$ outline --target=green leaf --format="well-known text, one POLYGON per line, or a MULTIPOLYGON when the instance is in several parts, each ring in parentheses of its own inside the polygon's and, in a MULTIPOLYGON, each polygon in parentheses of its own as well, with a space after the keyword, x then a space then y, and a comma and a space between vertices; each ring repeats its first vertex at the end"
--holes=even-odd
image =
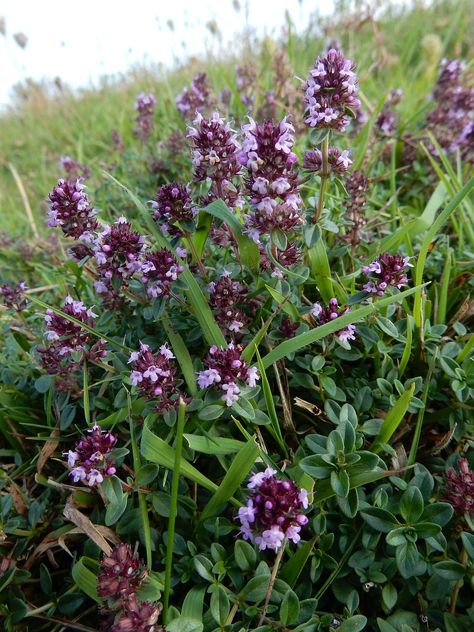
POLYGON ((365 628, 367 623, 367 618, 363 615, 355 615, 345 620, 338 629, 339 632, 359 632, 365 628))
POLYGON ((281 603, 280 608, 280 615, 279 619, 281 624, 284 626, 290 625, 296 621, 299 615, 300 611, 300 605, 299 600, 297 596, 293 590, 289 589, 286 592, 281 603))
POLYGON ((320 237, 315 243, 307 252, 313 276, 323 299, 327 304, 334 295, 333 285, 326 247, 324 240, 320 237))
MULTIPOLYGON (((140 450, 145 459, 173 471, 175 458, 175 450, 163 440, 155 435, 149 428, 146 422, 143 428, 140 450)), ((215 483, 202 474, 193 466, 184 459, 181 459, 180 466, 180 474, 212 492, 216 491, 218 487, 215 483)), ((240 507, 240 502, 236 504, 240 507)))
POLYGON ((400 302, 408 296, 420 290, 425 285, 415 287, 379 300, 368 305, 357 308, 330 322, 298 335, 277 345, 272 351, 262 358, 263 367, 267 368, 272 364, 292 353, 296 352, 313 343, 349 325, 362 319, 394 302, 400 302))
POLYGON ((240 592, 239 597, 239 601, 245 601, 257 603, 264 599, 269 585, 270 577, 267 575, 257 575, 249 580, 248 582, 240 592))
POLYGON ((232 496, 239 487, 242 482, 247 476, 254 464, 259 452, 259 448, 253 439, 245 443, 235 457, 229 469, 218 487, 216 485, 213 495, 203 510, 200 517, 200 522, 203 522, 210 517, 216 515, 220 507, 224 505, 229 500, 233 501, 232 496))
POLYGON ((375 530, 387 533, 399 525, 398 521, 394 515, 388 511, 384 509, 376 507, 368 507, 361 510, 361 514, 364 520, 375 530))
POLYGON ((400 513, 407 522, 412 523, 416 523, 423 513, 424 505, 423 497, 418 487, 410 486, 403 494, 400 501, 400 513))
POLYGON ((247 542, 243 540, 237 539, 234 545, 234 557, 237 564, 241 570, 245 572, 251 570, 255 565, 257 561, 257 555, 253 546, 247 542))
POLYGON ((396 548, 396 559, 398 568, 403 578, 408 579, 414 576, 420 557, 416 544, 412 542, 405 542, 396 548))
POLYGON ((300 321, 300 315, 298 310, 293 303, 292 303, 281 293, 267 284, 265 284, 265 287, 272 297, 276 302, 281 309, 290 316, 292 320, 296 321, 300 321))
POLYGON ((175 332, 166 313, 163 313, 161 317, 161 322, 165 330, 175 356, 179 364, 189 392, 192 396, 196 396, 198 391, 195 372, 191 356, 187 347, 180 334, 175 332))
POLYGON ((436 502, 426 506, 422 516, 422 522, 432 522, 437 524, 442 527, 448 523, 452 517, 454 512, 453 508, 450 504, 442 502, 436 502))
POLYGON ((388 610, 390 610, 397 604, 398 594, 396 588, 390 582, 383 587, 382 592, 382 598, 384 603, 388 610))
POLYGON ((382 331, 393 338, 398 339, 400 338, 400 334, 398 330, 394 324, 387 318, 380 316, 376 320, 377 325, 378 325, 382 331))
POLYGON ((219 199, 212 202, 201 211, 209 214, 223 221, 231 231, 238 245, 240 257, 243 264, 250 268, 254 272, 259 273, 260 255, 257 244, 242 232, 242 226, 236 216, 229 210, 224 201, 219 199))
POLYGON ((230 603, 226 592, 222 586, 219 585, 213 590, 210 601, 210 612, 216 623, 222 627, 224 626, 230 611, 230 603))
POLYGON ((333 470, 330 475, 331 483, 332 488, 336 495, 342 497, 347 497, 349 493, 350 485, 350 480, 348 475, 346 471, 344 470, 337 471, 333 470))
POLYGON ((474 560, 474 534, 466 532, 462 532, 461 534, 461 538, 465 549, 468 555, 471 560, 474 560))
POLYGON ((190 449, 202 453, 213 455, 225 455, 238 452, 245 444, 244 442, 229 438, 221 437, 205 436, 190 434, 183 434, 184 437, 187 442, 190 449))
POLYGON ((451 560, 445 560, 435 563, 433 566, 433 571, 443 579, 448 580, 457 580, 462 579, 467 569, 463 565, 458 562, 451 560))
POLYGON ((72 566, 72 577, 74 581, 80 589, 98 604, 102 604, 102 600, 97 593, 97 576, 99 568, 97 561, 87 557, 82 557, 72 566))

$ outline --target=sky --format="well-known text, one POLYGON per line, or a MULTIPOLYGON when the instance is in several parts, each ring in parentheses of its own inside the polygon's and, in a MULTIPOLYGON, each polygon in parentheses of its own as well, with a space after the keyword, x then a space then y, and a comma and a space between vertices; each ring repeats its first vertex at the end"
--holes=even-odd
POLYGON ((304 28, 315 9, 322 15, 332 12, 333 0, 84 0, 77 4, 60 0, 0 0, 0 25, 3 16, 6 31, 5 35, 0 34, 0 106, 7 103, 13 85, 28 78, 36 80, 59 78, 73 87, 85 87, 96 84, 101 76, 120 73, 137 63, 162 63, 167 67, 190 56, 202 54, 217 44, 208 27, 209 22, 217 24, 224 44, 230 41, 247 26, 255 28, 258 35, 280 33, 285 23, 285 11, 288 11, 297 30, 304 28), (13 36, 21 32, 29 39, 22 49, 13 36), (240 11, 235 10, 235 4, 240 4, 240 11))

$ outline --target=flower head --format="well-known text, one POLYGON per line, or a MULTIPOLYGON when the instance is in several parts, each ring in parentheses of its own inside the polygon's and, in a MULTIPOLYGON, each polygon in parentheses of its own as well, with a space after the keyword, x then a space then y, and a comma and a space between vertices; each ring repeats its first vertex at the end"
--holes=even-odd
MULTIPOLYGON (((347 172, 353 161, 350 157, 349 150, 344 150, 342 151, 336 147, 329 147, 328 154, 328 168, 330 174, 340 176, 347 172)), ((315 173, 320 173, 322 169, 322 153, 320 150, 316 149, 305 153, 303 167, 315 173)))
MULTIPOLYGON (((78 350, 84 350, 85 345, 90 342, 91 335, 79 325, 48 309, 44 318, 46 324, 48 328, 45 335, 48 341, 61 341, 60 356, 78 350)), ((85 307, 82 301, 74 300, 71 296, 67 296, 62 309, 65 313, 71 316, 90 327, 97 316, 90 308, 85 307)))
POLYGON ((199 112, 206 112, 210 110, 212 106, 212 97, 208 77, 206 73, 200 73, 194 77, 189 88, 184 87, 181 93, 176 100, 176 105, 182 117, 186 120, 192 119, 199 112))
POLYGON ((156 624, 162 606, 156 602, 142 602, 138 600, 137 592, 147 575, 144 563, 132 550, 129 544, 121 543, 113 548, 109 555, 105 555, 101 558, 97 586, 97 592, 105 601, 105 612, 112 615, 110 620, 111 632, 158 632, 163 628, 158 628, 156 624))
POLYGON ((301 511, 308 507, 308 497, 306 491, 298 488, 292 480, 280 480, 275 476, 276 471, 269 467, 263 472, 259 472, 251 477, 247 487, 252 490, 246 506, 240 508, 238 514, 241 525, 241 533, 244 539, 257 543, 260 550, 271 549, 277 552, 286 538, 297 544, 300 540, 300 530, 309 520, 301 511))
POLYGON ((146 291, 149 296, 155 298, 159 296, 166 298, 169 294, 172 283, 177 280, 178 276, 183 272, 183 267, 179 265, 174 255, 168 250, 164 248, 157 251, 148 252, 141 266, 141 280, 146 286, 146 291))
POLYGON ((176 401, 175 395, 177 394, 176 371, 174 365, 169 361, 175 358, 170 349, 165 345, 161 345, 159 353, 153 354, 147 344, 140 343, 140 351, 131 353, 129 361, 132 367, 130 378, 132 385, 137 387, 141 394, 150 400, 158 399, 157 410, 164 410, 175 405, 176 401))
POLYGON ((134 107, 138 113, 135 119, 136 126, 133 133, 143 141, 148 139, 153 129, 153 119, 156 103, 154 95, 150 94, 146 94, 142 92, 137 97, 134 107))
POLYGON ((96 283, 96 290, 100 293, 105 293, 113 280, 116 279, 120 282, 130 277, 141 268, 141 260, 146 247, 144 237, 132 229, 131 224, 122 216, 111 226, 106 225, 98 235, 94 243, 94 250, 98 271, 101 277, 100 281, 96 283))
POLYGON ((99 225, 95 217, 96 213, 95 209, 90 206, 88 198, 80 179, 73 181, 59 179, 57 185, 49 195, 50 206, 48 216, 48 225, 51 227, 59 226, 65 235, 72 238, 77 239, 81 238, 86 241, 92 240, 92 232, 96 230, 99 225))
POLYGON ((209 284, 208 289, 210 296, 209 303, 214 312, 217 321, 221 327, 225 327, 229 331, 235 333, 239 332, 245 325, 248 319, 238 306, 243 303, 247 294, 246 288, 240 283, 232 280, 229 274, 223 274, 218 280, 209 284))
MULTIPOLYGON (((328 305, 329 306, 325 307, 318 303, 314 303, 310 313, 315 320, 318 326, 325 324, 332 321, 349 312, 349 307, 340 307, 336 298, 331 298, 328 305)), ((355 333, 356 329, 354 325, 350 324, 345 327, 335 332, 335 334, 339 341, 348 344, 348 340, 355 340, 355 333)))
POLYGON ((177 222, 188 222, 193 220, 195 215, 195 210, 193 207, 189 187, 173 182, 162 186, 157 190, 156 200, 151 203, 154 213, 153 218, 158 223, 164 223, 165 227, 169 230, 170 226, 177 222))
POLYGON ((81 439, 72 450, 67 453, 70 473, 76 483, 80 481, 92 487, 103 482, 104 478, 111 476, 116 472, 115 464, 111 454, 117 439, 114 435, 102 430, 97 424, 87 431, 89 434, 81 439))
POLYGON ((194 127, 189 127, 188 136, 192 147, 193 155, 194 179, 199 182, 209 179, 212 185, 211 196, 209 200, 221 197, 231 207, 239 203, 238 190, 231 180, 240 173, 241 167, 237 160, 237 155, 240 149, 236 134, 230 127, 229 123, 225 123, 216 110, 210 118, 204 118, 199 112, 193 122, 194 127))
POLYGON ((215 384, 222 392, 222 398, 225 402, 227 406, 232 406, 232 404, 238 400, 240 393, 240 389, 239 384, 244 383, 253 388, 260 378, 256 367, 248 367, 247 363, 240 358, 243 348, 241 345, 234 345, 234 343, 230 343, 227 348, 212 346, 204 361, 206 369, 199 372, 197 380, 200 388, 206 388, 215 384))
POLYGON ((69 181, 74 181, 80 178, 86 178, 90 177, 91 173, 90 169, 88 165, 77 161, 70 156, 66 155, 61 157, 59 161, 59 166, 65 173, 69 181))
POLYGON ((451 466, 445 476, 446 490, 444 496, 453 506, 457 514, 462 515, 466 514, 471 515, 474 513, 474 472, 470 469, 468 461, 464 458, 460 458, 458 462, 458 472, 451 466))
POLYGON ((371 278, 363 287, 366 292, 375 294, 378 296, 383 296, 385 292, 390 286, 400 288, 408 283, 407 271, 412 265, 410 262, 410 257, 403 257, 399 254, 393 255, 386 253, 382 253, 379 257, 367 266, 362 267, 362 271, 371 278))
POLYGON ((27 301, 24 294, 27 285, 23 282, 21 282, 13 286, 14 285, 5 284, 0 286, 0 298, 5 306, 9 308, 12 308, 19 312, 25 309, 27 305, 27 301))
POLYGON ((343 132, 349 123, 351 114, 360 107, 360 102, 356 97, 358 90, 357 80, 354 71, 354 64, 350 59, 345 59, 341 52, 331 48, 324 57, 318 57, 310 72, 310 76, 305 85, 306 124, 311 127, 330 128, 343 132))
POLYGON ((249 116, 249 123, 243 127, 244 139, 239 157, 240 163, 246 168, 247 174, 245 179, 246 189, 252 208, 252 213, 245 216, 247 234, 258 243, 262 234, 267 234, 276 228, 290 233, 304 222, 299 210, 302 202, 298 191, 295 165, 298 159, 292 151, 294 141, 294 128, 285 116, 278 124, 268 119, 262 124, 258 124, 249 116))

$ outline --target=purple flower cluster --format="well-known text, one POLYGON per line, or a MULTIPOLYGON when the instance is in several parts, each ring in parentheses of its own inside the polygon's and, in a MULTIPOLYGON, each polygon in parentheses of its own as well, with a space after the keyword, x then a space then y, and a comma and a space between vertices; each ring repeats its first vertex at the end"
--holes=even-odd
POLYGON ((151 202, 154 213, 153 217, 156 222, 160 224, 160 228, 168 232, 180 234, 181 231, 175 227, 175 223, 193 221, 196 211, 193 205, 189 188, 178 183, 174 182, 164 185, 159 188, 156 195, 156 200, 151 202))
POLYGON ((399 88, 390 90, 390 91, 383 107, 375 123, 375 125, 379 132, 385 135, 393 135, 396 131, 398 120, 397 114, 393 108, 400 102, 403 96, 403 91, 399 88))
MULTIPOLYGON (((318 326, 321 326, 338 318, 349 312, 349 307, 340 307, 336 298, 331 298, 327 307, 323 307, 320 303, 314 303, 310 312, 316 321, 318 326)), ((355 340, 355 335, 356 329, 354 325, 350 324, 334 333, 341 343, 349 344, 349 340, 355 340)))
POLYGON ((334 49, 330 49, 324 57, 318 57, 310 72, 310 76, 305 85, 306 123, 311 127, 328 128, 343 132, 347 126, 356 109, 360 107, 360 101, 356 98, 358 87, 353 62, 334 49))
POLYGON ((458 473, 454 468, 450 468, 445 476, 445 481, 447 488, 444 495, 446 499, 452 504, 457 514, 461 516, 465 514, 470 515, 474 514, 474 471, 470 470, 468 460, 462 457, 458 462, 458 473))
POLYGON ((403 257, 399 254, 393 255, 386 253, 382 253, 379 257, 367 266, 363 266, 362 270, 366 275, 370 275, 370 280, 363 286, 366 292, 375 294, 378 296, 383 296, 388 287, 393 287, 400 288, 408 283, 408 278, 406 272, 409 267, 414 267, 410 263, 410 257, 403 257))
POLYGON ((176 105, 182 117, 186 120, 193 119, 198 111, 206 113, 212 108, 212 97, 208 77, 206 73, 200 73, 194 77, 189 88, 184 87, 181 93, 176 100, 176 105))
POLYGON ((177 394, 176 373, 176 369, 169 361, 175 357, 166 344, 162 345, 158 354, 153 354, 147 344, 140 343, 140 351, 130 353, 129 362, 132 366, 130 377, 131 384, 137 387, 141 394, 150 400, 158 399, 157 410, 165 410, 175 405, 177 399, 172 397, 177 394))
POLYGON ((246 187, 254 212, 245 216, 247 233, 257 244, 260 240, 260 235, 269 233, 276 228, 287 233, 293 231, 304 222, 299 210, 301 205, 301 198, 298 192, 295 165, 298 159, 292 151, 294 141, 294 129, 285 116, 279 124, 275 124, 271 119, 259 124, 249 117, 250 123, 243 127, 244 137, 242 148, 239 154, 239 161, 248 171, 245 179, 246 187))
POLYGON ((251 65, 246 63, 246 65, 237 67, 236 72, 236 84, 237 90, 243 104, 250 109, 253 107, 256 75, 256 69, 251 65))
POLYGON ((132 550, 129 544, 120 543, 111 551, 110 555, 104 555, 101 561, 97 585, 97 592, 106 602, 104 610, 110 617, 110 626, 111 632, 159 632, 163 628, 158 628, 156 623, 161 610, 160 604, 156 602, 139 602, 137 593, 146 576, 144 564, 132 550))
POLYGON ((281 480, 275 476, 276 470, 268 468, 263 472, 256 473, 251 477, 247 486, 252 491, 246 506, 239 508, 238 515, 241 525, 241 533, 244 539, 249 540, 256 543, 262 551, 266 549, 277 551, 282 545, 286 538, 296 544, 301 540, 300 528, 308 523, 308 518, 301 512, 308 507, 308 496, 306 490, 298 488, 292 480, 281 480))
POLYGON ((133 133, 143 141, 147 140, 151 134, 154 125, 153 120, 155 110, 156 102, 154 95, 150 94, 146 94, 142 92, 137 97, 134 107, 138 113, 135 119, 136 126, 133 133))
POLYGON ((366 223, 364 212, 367 202, 367 198, 368 178, 360 171, 354 171, 345 179, 345 186, 350 198, 346 203, 347 215, 351 227, 346 235, 347 240, 351 242, 352 246, 355 247, 360 243, 361 237, 361 229, 366 223))
POLYGON ((146 249, 145 238, 136 231, 132 230, 131 224, 124 217, 120 217, 112 226, 105 225, 94 242, 94 252, 100 279, 95 283, 96 291, 102 294, 112 291, 112 281, 117 280, 121 283, 141 269, 141 258, 146 249))
POLYGON ((253 367, 248 367, 247 363, 240 358, 243 348, 241 345, 237 345, 230 343, 227 348, 218 347, 214 345, 210 348, 209 352, 204 360, 205 370, 199 372, 197 380, 198 384, 201 389, 216 385, 222 392, 222 398, 225 402, 227 406, 233 406, 231 405, 239 399, 240 390, 238 384, 243 382, 251 387, 256 386, 256 382, 260 379, 257 368, 253 367))
POLYGON ((26 288, 25 282, 21 282, 14 286, 6 284, 0 286, 0 297, 3 303, 6 307, 11 308, 19 312, 23 311, 27 305, 27 301, 24 295, 26 288))
MULTIPOLYGON (((302 251, 295 242, 290 242, 284 250, 274 249, 272 254, 275 261, 279 263, 282 267, 287 268, 302 261, 303 255, 302 251)), ((284 272, 270 259, 264 246, 260 242, 259 246, 260 256, 260 268, 264 271, 271 270, 271 277, 284 278, 284 272)))
POLYGON ((217 281, 209 283, 208 288, 210 296, 209 304, 213 311, 217 322, 223 327, 234 334, 240 332, 247 322, 247 318, 240 309, 239 304, 243 303, 247 295, 247 289, 240 283, 231 279, 230 273, 226 271, 217 281))
POLYGON ((160 296, 164 298, 168 297, 172 283, 177 280, 178 276, 183 272, 183 267, 179 265, 174 255, 168 250, 164 248, 159 250, 148 252, 141 266, 141 280, 146 286, 147 295, 152 298, 160 296))
MULTIPOLYGON (((56 389, 66 391, 74 391, 77 386, 73 373, 81 367, 81 361, 73 354, 82 353, 83 357, 92 362, 97 362, 107 355, 106 344, 104 340, 100 339, 92 345, 92 336, 79 325, 48 309, 45 316, 47 328, 45 336, 48 341, 48 346, 39 346, 37 350, 40 356, 41 364, 48 374, 57 376, 56 389)), ((96 315, 90 308, 86 308, 81 301, 77 301, 67 295, 62 311, 88 326, 92 327, 96 315)))
MULTIPOLYGON (((45 334, 47 340, 54 343, 60 343, 58 349, 59 355, 63 355, 68 354, 74 351, 80 351, 84 350, 85 345, 90 342, 91 335, 79 325, 48 309, 44 319, 48 328, 45 334)), ((93 325, 93 320, 98 317, 90 308, 86 308, 82 301, 78 301, 67 295, 62 311, 72 317, 90 327, 93 325)))
POLYGON ((321 150, 316 149, 306 152, 304 156, 303 167, 308 170, 323 176, 332 175, 340 176, 347 172, 350 166, 353 162, 351 158, 348 150, 341 150, 336 147, 329 147, 328 154, 328 167, 329 173, 322 173, 323 157, 321 150))
POLYGON ((434 109, 428 116, 428 126, 436 137, 442 148, 449 152, 460 151, 462 158, 470 161, 474 160, 473 140, 474 132, 474 120, 472 114, 474 110, 474 88, 465 77, 466 73, 465 64, 459 60, 448 60, 444 59, 441 64, 439 77, 433 95, 436 105, 434 109))
POLYGON ((90 206, 88 197, 84 190, 84 186, 79 179, 72 181, 59 179, 58 184, 49 195, 50 205, 48 216, 48 226, 53 227, 59 226, 66 236, 76 239, 81 239, 86 242, 90 242, 93 237, 92 232, 98 228, 98 223, 95 217, 96 213, 95 209, 90 206))
POLYGON ((70 156, 66 155, 61 157, 59 161, 59 166, 65 173, 69 181, 74 181, 80 178, 86 179, 90 177, 91 173, 90 167, 87 164, 78 162, 70 156))
POLYGON ((294 322, 288 317, 283 317, 279 326, 279 330, 281 334, 284 339, 289 339, 295 337, 297 331, 299 327, 300 323, 294 322))
POLYGON ((74 450, 69 450, 66 454, 68 458, 68 467, 75 483, 81 481, 92 487, 103 482, 105 477, 112 476, 116 471, 115 465, 112 455, 112 451, 117 439, 114 435, 102 430, 98 425, 94 425, 93 427, 87 430, 89 434, 81 439, 76 445, 74 450))
POLYGON ((234 177, 240 175, 241 168, 236 156, 241 149, 236 135, 231 129, 229 123, 225 123, 216 110, 210 118, 204 118, 199 112, 193 122, 194 127, 189 127, 188 136, 192 145, 193 155, 194 179, 199 182, 203 182, 209 179, 211 183, 211 189, 208 201, 218 198, 223 199, 230 208, 241 204, 236 186, 231 182, 234 177))

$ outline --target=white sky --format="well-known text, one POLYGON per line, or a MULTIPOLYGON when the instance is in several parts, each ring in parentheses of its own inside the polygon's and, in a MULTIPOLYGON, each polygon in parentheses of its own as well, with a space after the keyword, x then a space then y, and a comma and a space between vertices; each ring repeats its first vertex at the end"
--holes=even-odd
POLYGON ((317 9, 320 14, 330 14, 334 0, 239 0, 241 7, 239 13, 234 9, 232 0, 78 0, 0 0, 0 17, 6 20, 6 37, 0 35, 0 104, 6 104, 12 85, 29 77, 36 80, 59 77, 73 87, 86 86, 95 83, 101 75, 121 73, 137 62, 160 62, 169 65, 190 55, 203 53, 216 44, 205 24, 214 20, 218 26, 224 43, 230 41, 248 25, 255 28, 259 35, 272 32, 278 34, 285 23, 285 10, 289 12, 298 31, 305 27, 311 14, 317 9), (12 36, 20 31, 29 38, 25 49, 20 48, 12 36), (170 19, 174 25, 174 32, 166 25, 170 19))

